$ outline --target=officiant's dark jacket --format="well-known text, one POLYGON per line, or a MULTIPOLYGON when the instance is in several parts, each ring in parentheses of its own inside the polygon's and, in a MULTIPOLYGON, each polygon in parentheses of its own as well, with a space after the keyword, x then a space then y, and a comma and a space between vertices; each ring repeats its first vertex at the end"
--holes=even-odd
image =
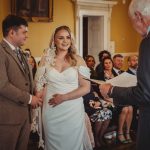
POLYGON ((150 32, 141 42, 139 52, 139 58, 137 74, 137 86, 133 87, 126 88, 120 87, 114 87, 112 92, 110 95, 110 97, 114 98, 114 103, 119 104, 139 105, 140 114, 139 119, 138 131, 137 140, 137 149, 139 150, 143 150, 150 149, 150 32))

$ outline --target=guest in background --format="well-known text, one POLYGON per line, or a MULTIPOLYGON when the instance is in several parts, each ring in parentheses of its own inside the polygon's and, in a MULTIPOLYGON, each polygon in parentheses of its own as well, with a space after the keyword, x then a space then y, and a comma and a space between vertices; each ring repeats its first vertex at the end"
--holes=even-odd
POLYGON ((99 77, 99 74, 103 71, 102 64, 101 64, 103 59, 106 57, 110 57, 111 59, 111 55, 109 51, 105 50, 104 50, 100 52, 98 56, 99 56, 99 63, 96 67, 96 72, 99 77))
MULTIPOLYGON (((101 80, 106 81, 115 77, 116 75, 117 77, 117 75, 113 69, 113 63, 112 59, 108 56, 109 57, 106 57, 103 59, 101 64, 102 64, 103 71, 100 73, 98 79, 101 80)), ((117 121, 118 113, 116 110, 115 112, 116 108, 114 109, 115 108, 111 108, 112 114, 112 119, 110 123, 110 126, 115 126, 117 125, 117 121)), ((101 96, 104 100, 104 98, 99 91, 99 96, 101 96)))
MULTIPOLYGON (((129 56, 127 60, 128 64, 128 69, 129 70, 125 71, 133 75, 137 75, 138 61, 138 56, 136 55, 131 55, 133 56, 129 56)), ((139 109, 137 105, 133 105, 133 117, 131 125, 131 129, 135 132, 136 132, 138 127, 138 123, 139 109)))
POLYGON ((32 70, 33 78, 34 79, 36 71, 37 71, 37 65, 34 57, 32 56, 30 56, 28 60, 29 64, 32 66, 32 70))
POLYGON ((37 69, 37 65, 35 59, 32 55, 31 50, 28 48, 27 47, 24 51, 24 53, 27 58, 29 64, 31 65, 32 69, 33 79, 35 76, 35 74, 37 69))
POLYGON ((123 66, 124 60, 123 56, 121 54, 117 54, 113 56, 113 66, 114 64, 113 69, 117 75, 118 75, 124 72, 125 71, 121 70, 123 66))
POLYGON ((24 51, 24 52, 27 57, 28 58, 32 56, 31 50, 28 48, 27 47, 24 51))
MULTIPOLYGON (((102 69, 103 71, 99 74, 98 79, 101 80, 106 81, 115 77, 116 76, 118 75, 114 72, 113 67, 113 63, 112 59, 108 56, 109 57, 105 57, 102 61, 101 66, 102 64, 102 69)), ((118 113, 115 111, 114 107, 108 107, 108 109, 112 111, 112 118, 110 122, 109 127, 115 127, 116 129, 117 120, 116 118, 118 117, 118 113)), ((99 97, 100 96, 103 98, 101 95, 101 93, 99 93, 99 97)))
POLYGON ((136 75, 137 74, 138 62, 138 56, 136 55, 131 55, 133 56, 129 56, 127 61, 128 63, 128 70, 125 72, 131 73, 129 74, 136 75))
POLYGON ((105 57, 102 61, 101 66, 102 64, 102 70, 98 77, 99 80, 102 80, 105 81, 113 78, 118 75, 116 73, 113 69, 113 62, 111 58, 109 57, 105 57))
POLYGON ((97 79, 97 74, 94 68, 95 66, 95 59, 92 55, 88 55, 85 57, 85 61, 87 65, 87 67, 89 67, 91 75, 90 78, 93 79, 97 79))
POLYGON ((112 111, 106 107, 112 106, 110 104, 106 102, 101 99, 100 98, 96 92, 91 88, 91 89, 90 93, 89 93, 84 96, 83 97, 84 101, 85 111, 88 115, 93 125, 94 136, 95 144, 96 148, 99 148, 103 146, 104 144, 103 137, 109 125, 110 119, 112 119, 112 111))
MULTIPOLYGON (((132 120, 133 112, 133 107, 128 105, 120 106, 122 105, 118 106, 117 105, 117 110, 119 115, 118 126, 118 132, 117 137, 119 142, 123 144, 129 143, 132 142, 130 135, 130 129, 132 120)), ((124 60, 122 55, 120 54, 116 54, 115 56, 114 54, 113 61, 114 65, 113 70, 117 73, 115 74, 119 75, 124 72, 124 71, 120 69, 124 66, 123 65, 124 60)))

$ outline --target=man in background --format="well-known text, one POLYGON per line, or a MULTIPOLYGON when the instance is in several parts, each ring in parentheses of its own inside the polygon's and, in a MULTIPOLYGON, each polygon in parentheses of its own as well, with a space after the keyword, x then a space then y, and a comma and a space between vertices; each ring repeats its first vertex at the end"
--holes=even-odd
POLYGON ((124 72, 125 71, 121 70, 123 66, 124 59, 122 55, 121 54, 117 54, 113 56, 113 69, 117 75, 118 75, 124 72))
MULTIPOLYGON (((138 61, 138 56, 136 55, 132 55, 130 56, 129 56, 127 60, 128 64, 128 68, 126 72, 128 72, 128 73, 133 75, 137 75, 138 61)), ((137 105, 134 105, 133 108, 133 117, 131 127, 132 131, 136 132, 138 127, 138 120, 139 110, 137 105)))
POLYGON ((128 63, 128 70, 125 72, 131 73, 129 74, 136 75, 137 74, 138 62, 138 56, 136 55, 131 55, 133 56, 129 56, 127 61, 128 63))

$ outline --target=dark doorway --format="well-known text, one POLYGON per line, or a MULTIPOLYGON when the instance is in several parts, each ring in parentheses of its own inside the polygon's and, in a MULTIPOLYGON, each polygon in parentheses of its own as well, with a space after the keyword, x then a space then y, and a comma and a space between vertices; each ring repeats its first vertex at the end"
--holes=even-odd
POLYGON ((88 17, 83 17, 83 58, 86 58, 84 57, 88 55, 88 17))

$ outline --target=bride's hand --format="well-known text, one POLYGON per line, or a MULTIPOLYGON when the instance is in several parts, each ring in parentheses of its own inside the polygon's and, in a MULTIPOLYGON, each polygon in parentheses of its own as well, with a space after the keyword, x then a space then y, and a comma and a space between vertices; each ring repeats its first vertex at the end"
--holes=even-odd
POLYGON ((64 101, 64 95, 62 94, 55 94, 54 93, 53 98, 50 99, 48 103, 50 104, 48 105, 52 105, 54 107, 60 104, 64 101))

